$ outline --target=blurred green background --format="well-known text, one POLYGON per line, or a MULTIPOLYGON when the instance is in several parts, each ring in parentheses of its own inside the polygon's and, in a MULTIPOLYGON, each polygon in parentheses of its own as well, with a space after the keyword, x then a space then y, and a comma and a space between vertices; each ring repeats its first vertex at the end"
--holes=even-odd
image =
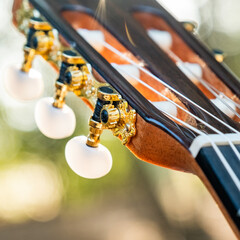
MULTIPOLYGON (((33 115, 35 102, 21 103, 16 101, 6 94, 3 84, 3 68, 9 64, 21 64, 23 57, 22 47, 26 39, 14 28, 11 22, 11 14, 12 0, 0 0, 0 7, 0 102, 0 240, 19 239, 47 239, 116 240, 159 240, 164 239, 179 240, 192 239, 196 240, 205 239, 227 240, 236 239, 212 198, 197 177, 191 175, 160 168, 137 160, 110 132, 103 135, 102 143, 109 148, 113 156, 114 162, 112 171, 106 177, 96 180, 87 180, 79 177, 70 170, 65 160, 64 153, 65 144, 69 139, 55 141, 44 137, 36 128, 33 115)), ((239 77, 240 47, 240 2, 236 0, 160 0, 179 20, 193 19, 199 23, 199 37, 211 48, 219 48, 225 51, 227 55, 225 62, 239 77)), ((91 113, 89 109, 78 99, 69 93, 66 103, 74 109, 77 119, 77 128, 74 135, 88 135, 88 119, 91 113)), ((53 95, 54 83, 57 75, 47 64, 37 60, 34 67, 43 73, 46 88, 45 96, 53 95)))

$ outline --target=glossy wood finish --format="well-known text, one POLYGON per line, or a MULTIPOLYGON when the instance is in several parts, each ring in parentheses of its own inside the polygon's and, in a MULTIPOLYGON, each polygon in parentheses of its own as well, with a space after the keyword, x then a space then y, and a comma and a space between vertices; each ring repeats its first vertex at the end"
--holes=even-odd
POLYGON ((136 5, 132 10, 132 12, 148 12, 161 17, 166 21, 169 25, 194 52, 209 66, 212 70, 231 90, 233 92, 240 98, 240 85, 239 81, 235 75, 231 71, 227 66, 222 63, 217 62, 214 57, 211 51, 207 49, 205 45, 194 36, 184 29, 181 24, 177 23, 175 18, 170 15, 163 7, 158 4, 156 7, 156 2, 153 0, 146 0, 148 1, 140 0, 132 0, 130 1, 136 5), (136 6, 141 4, 142 6, 136 6))
MULTIPOLYGON (((142 12, 136 11, 138 12, 133 12, 133 16, 139 21, 146 31, 152 29, 156 29, 162 31, 166 31, 171 34, 172 40, 172 45, 170 49, 165 51, 172 60, 175 63, 179 61, 179 58, 182 62, 195 63, 201 66, 203 76, 202 77, 206 82, 210 84, 219 91, 223 93, 228 97, 236 102, 240 104, 240 100, 237 97, 235 93, 230 90, 228 86, 224 82, 224 81, 217 76, 206 63, 200 56, 195 53, 193 49, 188 46, 187 44, 177 32, 172 28, 170 26, 161 16, 153 13, 146 12, 142 12)), ((213 93, 208 90, 204 85, 199 82, 195 81, 194 84, 210 99, 214 99, 217 97, 213 93)), ((236 115, 233 120, 240 122, 240 118, 239 120, 236 115)), ((236 86, 240 84, 237 82, 236 86)), ((195 36, 196 38, 199 36, 195 36)))
MULTIPOLYGON (((78 0, 74 1, 66 0, 44 0, 40 1, 34 0, 30 0, 33 4, 76 50, 80 52, 87 61, 90 62, 95 70, 120 93, 139 114, 137 124, 139 124, 138 129, 145 127, 145 131, 139 132, 136 137, 127 145, 138 157, 144 160, 148 157, 152 159, 151 163, 180 170, 183 170, 196 173, 200 176, 218 201, 222 204, 219 200, 220 196, 218 191, 212 189, 211 184, 213 184, 211 177, 202 173, 187 150, 195 136, 194 133, 170 120, 154 107, 133 87, 116 71, 111 66, 111 65, 86 42, 81 38, 67 21, 62 18, 62 11, 83 11, 93 16, 110 32, 130 51, 136 56, 144 60, 147 68, 181 93, 197 103, 202 107, 239 130, 239 125, 230 119, 213 106, 200 90, 182 73, 168 57, 146 34, 144 29, 133 17, 130 11, 148 11, 152 13, 161 15, 192 48, 198 55, 208 63, 210 67, 238 97, 239 93, 234 86, 238 86, 237 80, 220 64, 215 61, 210 53, 196 40, 174 19, 160 6, 155 1, 147 0, 133 0, 125 1, 111 0, 106 0, 105 13, 101 15, 97 14, 100 12, 97 0, 78 0), (153 146, 144 144, 144 141, 151 141, 153 135, 159 134, 153 146), (168 143, 165 147, 163 139, 168 139, 168 143), (131 37, 131 42, 126 31, 126 26, 131 37), (162 154, 161 161, 155 157, 162 154), (177 144, 173 138, 179 141, 177 144), (148 156, 142 155, 148 152, 148 156)), ((188 102, 182 101, 188 108, 197 115, 223 132, 230 132, 227 128, 221 125, 217 122, 188 102)), ((222 210, 226 212, 226 206, 222 210)), ((204 130, 211 132, 207 129, 204 130)))
MULTIPOLYGON (((198 88, 192 84, 172 62, 152 41, 146 34, 144 30, 133 18, 126 10, 132 7, 131 3, 122 1, 106 1, 106 6, 104 20, 99 15, 95 16, 113 35, 117 37, 119 41, 137 56, 140 56, 146 63, 148 68, 154 73, 180 92, 194 101, 199 103, 201 106, 233 126, 238 127, 231 119, 229 119, 211 104, 198 88), (125 22, 135 44, 134 47, 130 42, 126 33, 125 22), (181 86, 185 86, 183 89, 181 86)), ((129 102, 132 107, 136 109, 141 116, 147 121, 162 128, 179 141, 186 146, 188 146, 193 136, 189 138, 189 132, 181 128, 181 131, 178 131, 175 123, 171 122, 166 118, 156 109, 151 105, 131 86, 98 54, 72 29, 68 23, 61 18, 61 11, 66 10, 85 11, 93 16, 98 8, 98 1, 86 1, 82 0, 76 1, 58 1, 58 5, 51 1, 37 1, 33 0, 31 1, 38 9, 42 10, 45 16, 61 33, 70 43, 74 43, 73 46, 86 58, 101 75, 108 82, 119 91, 122 96, 129 102)), ((185 104, 195 113, 199 116, 220 129, 224 132, 229 132, 229 130, 222 126, 198 109, 185 101, 185 104)))

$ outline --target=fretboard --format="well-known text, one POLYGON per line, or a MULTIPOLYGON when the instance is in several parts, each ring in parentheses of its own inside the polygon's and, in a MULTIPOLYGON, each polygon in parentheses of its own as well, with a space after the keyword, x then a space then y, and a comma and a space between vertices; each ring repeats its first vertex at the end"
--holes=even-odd
MULTIPOLYGON (((240 191, 239 187, 240 177, 240 161, 230 146, 219 146, 220 150, 224 156, 230 168, 230 171, 222 162, 222 161, 213 148, 214 147, 205 147, 201 149, 196 159, 198 163, 208 179, 221 201, 237 227, 240 231, 240 191)), ((236 145, 237 150, 240 152, 240 145, 236 145)))

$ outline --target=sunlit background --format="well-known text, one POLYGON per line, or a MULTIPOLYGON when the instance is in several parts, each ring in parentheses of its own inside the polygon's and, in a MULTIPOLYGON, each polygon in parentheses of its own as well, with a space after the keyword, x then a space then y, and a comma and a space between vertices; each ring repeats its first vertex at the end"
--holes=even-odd
MULTIPOLYGON (((0 240, 25 239, 47 239, 116 240, 160 240, 164 239, 177 240, 193 239, 198 240, 207 239, 226 240, 236 239, 212 198, 197 177, 164 169, 139 161, 110 133, 105 133, 102 138, 102 142, 110 149, 114 160, 113 168, 109 175, 99 180, 86 180, 75 175, 67 166, 64 156, 64 146, 69 139, 56 141, 45 138, 37 129, 34 122, 33 111, 36 102, 20 103, 7 96, 2 82, 3 76, 3 70, 6 64, 20 64, 23 58, 22 47, 26 39, 13 26, 11 22, 11 14, 12 0, 0 0, 0 134, 0 240)), ((193 20, 199 23, 199 37, 211 48, 220 48, 228 55, 224 62, 240 77, 240 4, 239 0, 161 0, 164 6, 180 20, 193 20)), ((77 117, 77 128, 74 135, 86 135, 88 131, 88 119, 91 112, 80 100, 69 94, 67 102, 74 110, 77 117)), ((52 95, 56 73, 45 63, 36 60, 35 68, 42 71, 45 82, 45 96, 52 95)))

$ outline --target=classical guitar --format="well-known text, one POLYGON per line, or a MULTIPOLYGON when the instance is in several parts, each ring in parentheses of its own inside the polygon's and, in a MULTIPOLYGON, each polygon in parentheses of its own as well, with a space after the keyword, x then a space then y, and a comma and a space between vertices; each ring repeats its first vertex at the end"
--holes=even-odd
POLYGON ((76 137, 69 141, 66 147, 66 160, 73 171, 85 178, 100 178, 110 171, 112 163, 110 152, 98 142, 103 131, 109 129, 140 159, 159 166, 196 174, 204 183, 218 204, 238 238, 240 238, 240 113, 240 82, 222 63, 222 55, 218 52, 214 55, 194 35, 194 25, 190 23, 179 23, 161 6, 154 0, 30 0, 30 5, 24 0, 14 2, 14 21, 20 30, 27 35, 27 42, 24 48, 24 61, 20 70, 14 67, 7 70, 6 87, 11 95, 19 99, 29 100, 40 96, 43 88, 40 74, 32 68, 32 63, 36 55, 40 55, 52 65, 59 74, 56 84, 55 97, 40 99, 36 106, 35 116, 37 125, 42 133, 51 138, 58 139, 68 137, 73 133, 76 122, 73 111, 64 103, 68 92, 72 92, 83 100, 93 111, 89 124, 89 136, 76 137))

